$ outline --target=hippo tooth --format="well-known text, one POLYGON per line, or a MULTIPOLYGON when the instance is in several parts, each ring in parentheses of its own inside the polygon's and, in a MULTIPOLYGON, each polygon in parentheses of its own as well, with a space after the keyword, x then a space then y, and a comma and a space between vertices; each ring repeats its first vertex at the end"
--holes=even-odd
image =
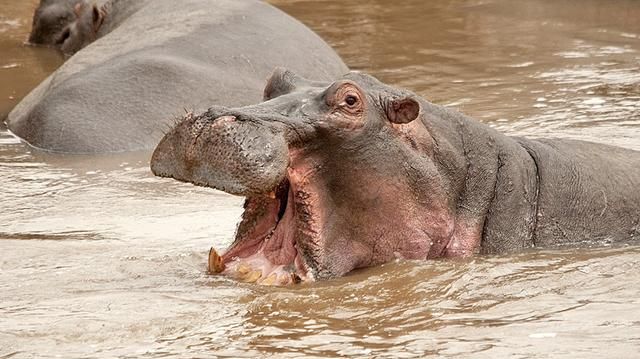
POLYGON ((261 281, 260 280, 259 284, 266 285, 272 285, 276 284, 277 277, 276 273, 271 273, 271 274, 261 281))
POLYGON ((301 282, 302 280, 298 274, 296 273, 292 273, 290 274, 291 282, 295 284, 296 284, 301 282))
POLYGON ((215 274, 223 272, 225 269, 225 265, 222 258, 213 247, 212 247, 209 252, 208 261, 208 270, 210 274, 215 274))
POLYGON ((284 273, 279 276, 277 283, 279 285, 284 285, 295 284, 300 282, 299 277, 294 273, 284 273), (296 278, 298 278, 297 282, 296 278))
POLYGON ((241 276, 244 276, 251 272, 251 268, 244 263, 239 263, 236 268, 236 272, 241 276))
POLYGON ((262 272, 258 270, 255 270, 250 272, 244 276, 242 276, 241 280, 248 283, 254 283, 262 277, 262 272))

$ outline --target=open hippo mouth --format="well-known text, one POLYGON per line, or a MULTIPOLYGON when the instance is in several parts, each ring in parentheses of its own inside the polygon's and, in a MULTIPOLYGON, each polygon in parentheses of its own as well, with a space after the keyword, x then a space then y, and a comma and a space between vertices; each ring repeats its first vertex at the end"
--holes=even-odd
POLYGON ((309 248, 317 238, 316 233, 312 228, 317 216, 313 215, 313 195, 309 194, 308 178, 300 181, 298 173, 289 166, 289 150, 281 135, 261 129, 258 137, 254 122, 240 116, 227 115, 221 116, 214 110, 197 116, 190 114, 173 130, 174 136, 168 135, 161 141, 153 155, 151 165, 153 174, 220 190, 245 197, 244 210, 232 244, 226 251, 220 254, 214 249, 210 249, 208 271, 213 274, 222 274, 242 281, 270 285, 281 285, 314 280, 313 248, 309 248))
POLYGON ((311 206, 296 196, 289 180, 285 179, 279 184, 275 190, 267 195, 247 197, 244 206, 244 212, 238 227, 235 240, 228 250, 220 257, 215 250, 211 249, 209 257, 209 272, 214 273, 223 273, 247 282, 255 282, 268 285, 281 285, 313 280, 313 276, 305 260, 304 255, 296 238, 303 235, 299 224, 309 220, 311 206))

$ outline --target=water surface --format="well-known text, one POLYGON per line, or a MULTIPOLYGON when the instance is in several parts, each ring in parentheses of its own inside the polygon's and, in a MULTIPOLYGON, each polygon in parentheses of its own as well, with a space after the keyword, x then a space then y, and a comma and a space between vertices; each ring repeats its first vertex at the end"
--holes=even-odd
MULTIPOLYGON (((204 274, 208 247, 224 248, 232 237, 242 200, 222 193, 153 177, 148 171, 148 153, 91 157, 50 155, 32 150, 0 128, 0 358, 315 357, 444 358, 594 358, 599 357, 634 358, 640 350, 640 282, 636 272, 640 263, 639 246, 594 246, 586 242, 582 248, 536 251, 515 255, 421 262, 399 261, 327 282, 283 288, 262 288, 204 274)), ((508 134, 578 138, 640 149, 640 3, 632 0, 536 1, 479 0, 370 2, 273 0, 274 4, 305 22, 331 43, 353 69, 367 71, 389 83, 411 89, 432 101, 454 107, 508 134)), ((24 46, 36 0, 0 2, 0 117, 7 113, 26 93, 64 61, 54 50, 24 46)))

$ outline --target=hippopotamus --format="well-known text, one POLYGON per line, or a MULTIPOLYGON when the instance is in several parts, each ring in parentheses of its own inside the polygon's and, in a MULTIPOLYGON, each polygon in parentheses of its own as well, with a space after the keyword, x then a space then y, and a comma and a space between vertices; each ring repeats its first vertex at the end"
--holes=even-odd
POLYGON ((106 35, 112 31, 131 15, 147 4, 151 0, 102 0, 100 6, 98 3, 85 0, 49 0, 39 5, 35 12, 32 30, 30 37, 30 42, 36 44, 46 44, 60 49, 65 55, 70 56, 94 41, 106 35))
POLYGON ((526 249, 640 239, 640 152, 606 145, 568 139, 534 139, 507 136, 450 108, 433 104, 408 91, 388 86, 363 73, 351 72, 332 83, 309 81, 288 70, 278 69, 269 80, 264 91, 264 102, 239 108, 212 107, 200 115, 189 114, 162 138, 151 158, 152 173, 246 197, 243 214, 233 242, 225 253, 210 252, 210 271, 260 283, 281 284, 341 277, 354 269, 378 265, 396 259, 421 260, 514 252, 526 249))
POLYGON ((202 112, 213 104, 241 106, 260 101, 264 82, 276 66, 285 65, 315 80, 331 81, 349 70, 332 48, 306 26, 267 3, 255 0, 111 0, 102 6, 82 2, 74 5, 75 20, 67 25, 62 48, 81 49, 20 102, 8 115, 7 125, 12 132, 34 147, 52 152, 73 153, 100 153, 145 150, 153 149, 169 126, 187 110, 202 112))
POLYGON ((76 5, 81 4, 83 0, 41 0, 34 13, 32 24, 32 29, 28 39, 29 43, 59 47, 64 40, 63 34, 69 25, 77 19, 78 13, 76 9, 76 5))

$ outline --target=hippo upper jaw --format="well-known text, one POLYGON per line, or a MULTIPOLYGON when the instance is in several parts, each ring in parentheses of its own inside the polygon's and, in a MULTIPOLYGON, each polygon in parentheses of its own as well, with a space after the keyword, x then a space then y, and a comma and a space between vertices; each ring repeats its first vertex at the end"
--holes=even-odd
POLYGON ((171 132, 164 136, 154 151, 151 160, 151 170, 157 176, 170 178, 220 190, 231 194, 244 196, 263 195, 272 191, 285 180, 288 148, 282 135, 269 131, 264 131, 264 126, 258 126, 254 122, 241 119, 228 115, 223 115, 213 108, 198 117, 188 112, 184 118, 171 132))

